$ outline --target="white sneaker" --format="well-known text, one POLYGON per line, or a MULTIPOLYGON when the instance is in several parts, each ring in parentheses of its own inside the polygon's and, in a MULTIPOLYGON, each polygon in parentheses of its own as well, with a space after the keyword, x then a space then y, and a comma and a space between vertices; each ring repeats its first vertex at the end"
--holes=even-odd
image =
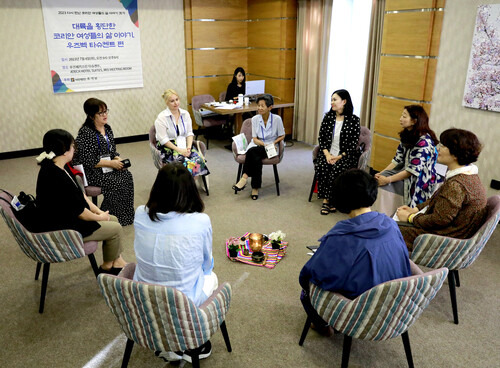
POLYGON ((183 352, 181 351, 176 352, 168 351, 164 351, 158 352, 158 351, 154 353, 157 356, 164 359, 166 361, 172 362, 173 361, 178 361, 182 359, 183 359, 183 352))

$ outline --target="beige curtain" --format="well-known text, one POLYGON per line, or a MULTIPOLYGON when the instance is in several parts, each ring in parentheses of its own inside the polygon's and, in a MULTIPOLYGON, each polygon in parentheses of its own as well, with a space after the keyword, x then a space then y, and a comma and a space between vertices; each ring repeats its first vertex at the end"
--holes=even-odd
POLYGON ((298 6, 296 68, 294 122, 293 135, 295 139, 311 144, 317 144, 318 131, 324 114, 323 103, 325 96, 328 53, 332 7, 333 0, 298 0, 298 6))
POLYGON ((368 45, 367 60, 365 70, 365 76, 361 109, 360 120, 362 125, 372 129, 374 122, 376 102, 377 92, 378 73, 379 71, 383 29, 383 24, 385 4, 385 0, 372 0, 372 8, 370 28, 370 36, 368 45))

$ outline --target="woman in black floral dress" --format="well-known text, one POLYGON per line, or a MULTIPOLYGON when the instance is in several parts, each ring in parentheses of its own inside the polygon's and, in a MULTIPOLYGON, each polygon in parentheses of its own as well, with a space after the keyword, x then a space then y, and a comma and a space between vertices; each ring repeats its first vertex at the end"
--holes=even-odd
POLYGON ((325 215, 336 210, 329 205, 329 200, 334 193, 332 193, 332 186, 334 179, 346 170, 357 167, 360 154, 357 148, 360 134, 360 118, 353 114, 353 107, 350 95, 347 90, 342 89, 334 92, 331 98, 331 104, 332 108, 326 113, 320 128, 318 140, 319 142, 319 151, 314 163, 318 181, 318 198, 324 199, 320 214, 325 215))
POLYGON ((88 184, 101 187, 104 199, 101 205, 101 210, 108 211, 117 217, 120 224, 124 226, 132 224, 134 220, 134 187, 132 174, 123 165, 116 149, 113 132, 107 121, 109 111, 105 102, 95 98, 91 98, 84 102, 84 110, 87 116, 86 120, 80 129, 76 138, 77 150, 74 160, 76 164, 83 164, 88 184))

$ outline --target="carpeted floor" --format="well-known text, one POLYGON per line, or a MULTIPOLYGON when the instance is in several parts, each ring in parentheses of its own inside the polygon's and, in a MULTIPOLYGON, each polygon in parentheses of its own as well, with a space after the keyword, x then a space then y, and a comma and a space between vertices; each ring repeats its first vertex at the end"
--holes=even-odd
MULTIPOLYGON (((226 321, 233 349, 233 353, 227 353, 220 331, 212 338, 213 354, 201 362, 202 367, 340 367, 343 339, 339 334, 327 339, 310 330, 303 347, 297 345, 306 317, 299 300, 298 275, 302 266, 309 258, 305 246, 313 244, 337 222, 345 217, 341 214, 319 215, 320 203, 314 196, 312 203, 307 201, 313 173, 310 146, 296 142, 286 148, 283 162, 279 165, 281 197, 276 195, 272 167, 264 167, 263 187, 257 201, 250 200, 250 187, 236 195, 230 189, 236 178, 237 166, 230 152, 222 147, 229 142, 212 140, 207 155, 210 171, 210 196, 202 195, 213 226, 213 250, 216 272, 220 281, 229 281, 233 288, 233 297, 226 321), (289 243, 287 256, 272 270, 229 261, 224 253, 224 239, 248 232, 270 233, 275 230, 286 232, 289 243)), ((105 304, 87 260, 83 259, 52 266, 49 281, 44 314, 37 313, 41 281, 34 281, 35 263, 22 253, 4 222, 0 220, 0 323, 0 367, 13 367, 120 367, 125 344, 125 337, 105 304)), ((460 324, 454 326, 447 282, 417 322, 408 330, 416 367, 498 367, 500 358, 499 328, 500 232, 497 228, 477 262, 460 274, 462 286, 457 291, 460 324)), ((407 367, 401 338, 383 342, 353 341, 349 367, 407 367)), ((146 141, 119 145, 118 152, 131 159, 135 185, 135 207, 145 203, 156 174, 146 141)), ((34 194, 38 169, 33 157, 0 161, 0 187, 17 193, 22 190, 34 194)), ((146 349, 135 346, 129 367, 160 367, 169 366, 146 349)), ((124 256, 129 263, 135 261, 133 248, 134 228, 125 227, 124 256)), ((100 248, 96 254, 99 264, 102 254, 100 248)))

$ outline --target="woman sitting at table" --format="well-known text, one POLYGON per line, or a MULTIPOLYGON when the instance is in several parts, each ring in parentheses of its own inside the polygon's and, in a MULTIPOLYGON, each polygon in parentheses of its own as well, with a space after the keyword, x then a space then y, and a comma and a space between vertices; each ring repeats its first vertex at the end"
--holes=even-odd
POLYGON ((477 160, 482 147, 476 135, 470 131, 452 128, 444 131, 440 136, 441 142, 438 146, 438 162, 448 167, 444 184, 433 194, 431 198, 413 208, 406 206, 398 207, 397 214, 399 219, 412 225, 401 224, 400 228, 408 248, 412 252, 414 239, 421 234, 430 233, 449 237, 465 239, 471 236, 481 227, 484 222, 487 211, 486 207, 487 201, 485 189, 480 180, 477 166, 472 163, 477 160), (418 212, 426 207, 426 212, 418 212))
POLYGON ((246 77, 244 69, 241 67, 237 67, 234 72, 232 81, 227 88, 225 99, 226 101, 233 100, 240 94, 245 95, 246 87, 245 83, 246 81, 246 77))
MULTIPOLYGON (((209 216, 203 213, 204 205, 201 199, 193 178, 187 169, 180 163, 170 163, 159 170, 151 191, 147 204, 137 208, 134 222, 135 234, 134 244, 137 262, 134 280, 173 287, 182 292, 199 307, 209 297, 218 286, 218 280, 216 275, 213 271, 214 261, 212 254, 212 228, 209 216)), ((184 352, 164 352, 158 355, 169 360, 177 360, 184 359, 191 362, 190 351, 184 352)), ((209 340, 203 347, 199 358, 204 358, 210 355, 211 345, 209 340)))
POLYGON ((243 168, 243 174, 239 181, 231 187, 237 193, 245 188, 248 177, 252 177, 251 184, 252 188, 251 199, 257 200, 262 181, 262 159, 267 158, 266 146, 271 144, 275 146, 285 138, 285 132, 282 120, 280 116, 271 113, 274 102, 273 97, 268 94, 257 97, 258 114, 252 118, 252 140, 247 148, 245 162, 243 168))
POLYGON ((61 129, 54 129, 47 132, 43 138, 43 152, 37 158, 37 162, 41 166, 38 176, 36 188, 36 198, 37 206, 43 216, 40 216, 41 230, 48 231, 71 229, 79 232, 85 241, 103 241, 103 262, 99 269, 99 273, 109 273, 117 275, 126 264, 121 255, 121 240, 123 236, 123 230, 116 217, 109 214, 109 211, 103 211, 93 204, 83 192, 77 183, 67 164, 72 161, 75 149, 74 137, 68 132, 61 129))
POLYGON ((201 154, 193 144, 193 140, 194 134, 192 130, 192 121, 189 113, 180 107, 180 103, 179 96, 176 91, 169 89, 164 92, 162 96, 166 102, 167 108, 159 114, 154 124, 156 131, 157 148, 162 152, 162 159, 164 163, 177 162, 181 162, 189 171, 194 176, 205 175, 209 173, 204 159, 201 154))

